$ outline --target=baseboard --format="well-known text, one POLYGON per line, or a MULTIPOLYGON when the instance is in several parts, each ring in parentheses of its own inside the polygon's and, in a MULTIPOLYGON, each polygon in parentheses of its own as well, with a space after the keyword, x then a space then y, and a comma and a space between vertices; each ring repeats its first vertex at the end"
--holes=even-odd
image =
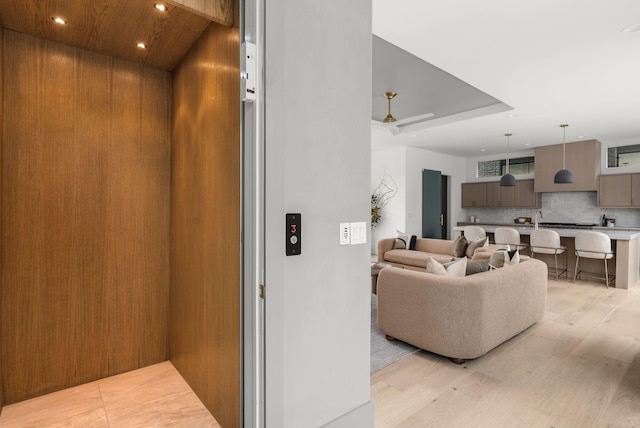
POLYGON ((374 406, 373 401, 369 400, 369 401, 358 407, 346 413, 322 426, 321 428, 372 428, 374 425, 374 406))

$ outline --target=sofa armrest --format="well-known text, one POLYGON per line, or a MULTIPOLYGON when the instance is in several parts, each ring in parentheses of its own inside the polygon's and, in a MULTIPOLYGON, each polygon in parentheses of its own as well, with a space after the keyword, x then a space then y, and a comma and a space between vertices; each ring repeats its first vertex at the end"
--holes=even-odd
POLYGON ((385 262, 384 255, 385 252, 392 250, 395 242, 396 238, 386 238, 378 241, 377 251, 378 261, 379 262, 385 262))

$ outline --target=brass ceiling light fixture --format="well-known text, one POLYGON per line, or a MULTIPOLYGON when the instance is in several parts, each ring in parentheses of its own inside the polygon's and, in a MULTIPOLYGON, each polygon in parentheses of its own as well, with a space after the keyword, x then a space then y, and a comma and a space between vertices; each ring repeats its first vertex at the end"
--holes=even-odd
POLYGON ((395 92, 385 92, 384 95, 387 98, 388 102, 388 112, 387 116, 383 119, 383 123, 391 123, 396 121, 396 119, 392 116, 391 111, 391 100, 398 94, 395 92))
POLYGON ((511 133, 504 134, 507 139, 507 149, 506 166, 505 175, 502 176, 500 180, 500 186, 516 186, 516 178, 510 174, 509 169, 509 140, 512 135, 511 133))
POLYGON ((554 183, 559 184, 564 184, 573 183, 573 175, 570 171, 566 169, 566 127, 570 126, 567 124, 562 124, 559 126, 563 128, 563 145, 562 143, 563 151, 563 158, 562 156, 563 162, 562 169, 557 172, 554 177, 554 183))

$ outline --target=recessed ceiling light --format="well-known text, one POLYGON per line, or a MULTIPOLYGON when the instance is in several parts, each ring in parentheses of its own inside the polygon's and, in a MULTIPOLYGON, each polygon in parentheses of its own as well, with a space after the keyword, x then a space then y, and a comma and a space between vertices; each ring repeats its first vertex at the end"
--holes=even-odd
POLYGON ((582 135, 577 136, 578 139, 581 139, 585 137, 582 135))
POLYGON ((168 10, 167 6, 161 3, 155 3, 153 7, 160 11, 165 12, 168 10))
POLYGON ((529 146, 532 144, 530 143, 524 143, 524 146, 529 146))
POLYGON ((136 44, 137 47, 141 49, 146 49, 147 47, 148 46, 144 43, 140 42, 136 44))
POLYGON ((66 20, 62 18, 57 16, 53 16, 52 19, 56 24, 65 25, 67 24, 67 22, 66 20))
POLYGON ((480 149, 481 152, 483 152, 487 150, 483 148, 484 149, 480 149))
POLYGON ((519 116, 516 114, 510 114, 506 115, 510 118, 514 118, 519 116))
POLYGON ((632 24, 622 29, 621 31, 625 33, 637 32, 640 31, 640 23, 634 23, 636 24, 632 24))

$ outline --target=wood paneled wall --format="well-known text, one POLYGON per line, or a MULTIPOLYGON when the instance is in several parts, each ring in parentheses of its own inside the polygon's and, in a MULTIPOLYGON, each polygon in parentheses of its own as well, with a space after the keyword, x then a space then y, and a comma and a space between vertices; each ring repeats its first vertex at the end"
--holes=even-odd
MULTIPOLYGON (((0 18, 0 182, 3 175, 2 170, 2 158, 3 136, 3 128, 2 124, 4 96, 3 83, 3 47, 4 31, 2 27, 2 21, 0 18)), ((5 400, 4 398, 2 369, 3 363, 3 358, 0 345, 0 414, 2 412, 2 408, 5 400)), ((3 317, 2 304, 1 281, 3 269, 2 266, 2 257, 0 257, 0 344, 2 343, 2 321, 3 317)), ((2 254, 2 241, 1 237, 2 229, 2 193, 0 190, 0 254, 2 254)))
POLYGON ((240 427, 241 344, 240 311, 240 165, 239 36, 237 29, 212 24, 173 73, 172 179, 171 190, 171 265, 169 329, 170 359, 212 414, 225 427, 240 427))
POLYGON ((167 356, 167 334, 169 258, 170 119, 171 76, 165 72, 15 32, 5 30, 3 184, 2 358, 6 404, 165 360, 167 356))
POLYGON ((231 27, 234 23, 234 13, 237 17, 237 5, 234 6, 235 0, 169 0, 169 3, 179 5, 183 8, 220 24, 231 27))

